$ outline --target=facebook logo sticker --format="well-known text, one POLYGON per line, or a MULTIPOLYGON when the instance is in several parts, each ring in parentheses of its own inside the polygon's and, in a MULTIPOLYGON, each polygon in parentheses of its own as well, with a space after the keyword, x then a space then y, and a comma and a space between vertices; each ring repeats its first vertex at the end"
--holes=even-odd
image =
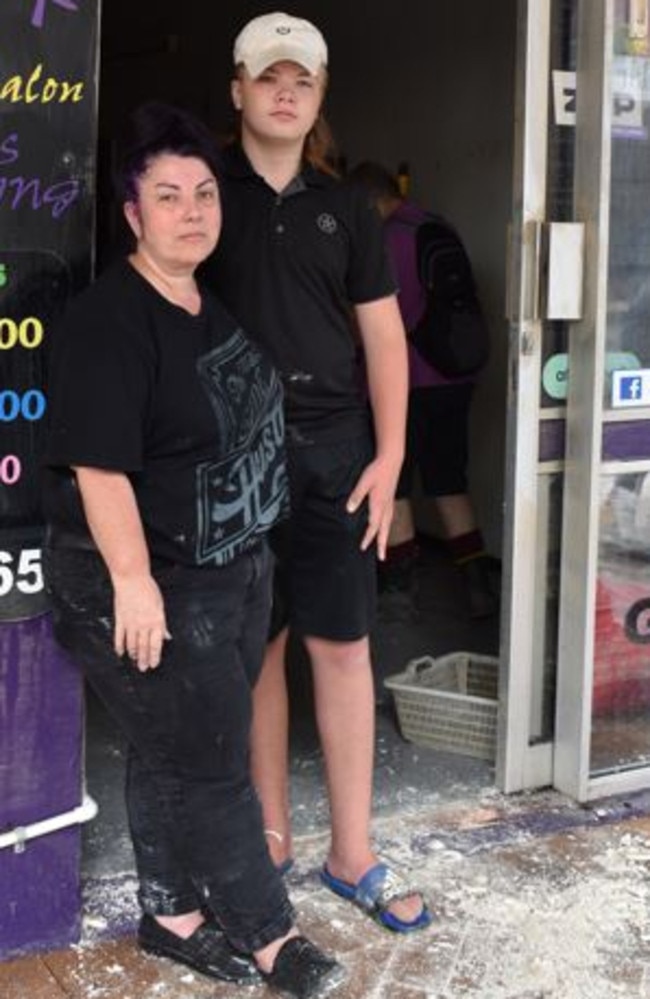
POLYGON ((621 400, 626 400, 635 401, 641 398, 642 392, 642 379, 638 376, 625 376, 620 379, 619 394, 621 400))
POLYGON ((622 408, 639 406, 650 406, 650 369, 644 369, 628 370, 613 371, 612 388, 612 406, 622 408))

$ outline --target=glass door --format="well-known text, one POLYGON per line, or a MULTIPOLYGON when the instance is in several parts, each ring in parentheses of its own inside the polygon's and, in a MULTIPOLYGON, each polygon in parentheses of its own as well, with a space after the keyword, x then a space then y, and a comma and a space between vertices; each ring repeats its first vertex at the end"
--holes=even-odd
POLYGON ((619 790, 650 786, 650 368, 650 213, 650 164, 648 126, 650 56, 648 0, 531 0, 520 5, 516 153, 510 268, 510 363, 505 571, 498 782, 506 791, 551 784, 582 800, 619 790))
POLYGON ((558 698, 554 784, 581 800, 650 786, 650 210, 650 5, 647 0, 591 0, 579 13, 575 195, 576 212, 584 221, 587 234, 584 318, 570 334, 569 358, 571 378, 568 398, 558 671, 558 698))

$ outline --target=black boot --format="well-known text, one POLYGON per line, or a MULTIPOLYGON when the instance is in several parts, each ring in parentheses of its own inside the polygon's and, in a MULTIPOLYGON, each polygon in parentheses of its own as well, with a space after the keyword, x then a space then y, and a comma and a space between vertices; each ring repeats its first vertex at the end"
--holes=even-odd
POLYGON ((491 617, 498 613, 500 604, 500 577, 497 560, 488 555, 482 554, 459 564, 459 568, 462 574, 470 617, 476 619, 491 617))
POLYGON ((418 549, 414 542, 392 548, 388 547, 386 560, 378 563, 378 610, 380 619, 387 622, 406 622, 416 620, 418 616, 417 605, 417 573, 418 549))

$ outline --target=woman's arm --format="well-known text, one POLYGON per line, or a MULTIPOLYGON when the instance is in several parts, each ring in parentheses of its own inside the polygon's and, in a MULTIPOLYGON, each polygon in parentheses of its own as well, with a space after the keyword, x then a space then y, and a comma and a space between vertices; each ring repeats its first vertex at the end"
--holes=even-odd
POLYGON ((160 661, 164 639, 171 637, 167 630, 162 596, 150 570, 150 560, 140 516, 132 486, 124 473, 88 467, 75 467, 75 472, 89 528, 108 569, 114 592, 114 647, 118 655, 128 654, 141 671, 156 667, 160 661))
POLYGON ((369 510, 369 525, 362 542, 362 548, 367 548, 376 537, 380 560, 384 559, 393 509, 394 494, 404 455, 408 384, 408 362, 406 336, 395 295, 355 306, 355 313, 364 350, 368 385, 376 438, 376 458, 363 472, 348 501, 348 509, 353 512, 368 496, 369 510))

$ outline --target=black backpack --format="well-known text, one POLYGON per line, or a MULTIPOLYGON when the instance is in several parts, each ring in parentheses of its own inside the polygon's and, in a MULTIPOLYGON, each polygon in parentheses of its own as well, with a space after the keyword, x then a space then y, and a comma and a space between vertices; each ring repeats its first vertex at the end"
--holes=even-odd
POLYGON ((453 227, 440 216, 432 215, 416 227, 416 244, 419 278, 422 285, 427 291, 426 308, 415 329, 409 332, 409 339, 423 358, 446 377, 468 376, 476 373, 486 364, 489 354, 489 331, 479 300, 470 262, 461 240, 453 227))

